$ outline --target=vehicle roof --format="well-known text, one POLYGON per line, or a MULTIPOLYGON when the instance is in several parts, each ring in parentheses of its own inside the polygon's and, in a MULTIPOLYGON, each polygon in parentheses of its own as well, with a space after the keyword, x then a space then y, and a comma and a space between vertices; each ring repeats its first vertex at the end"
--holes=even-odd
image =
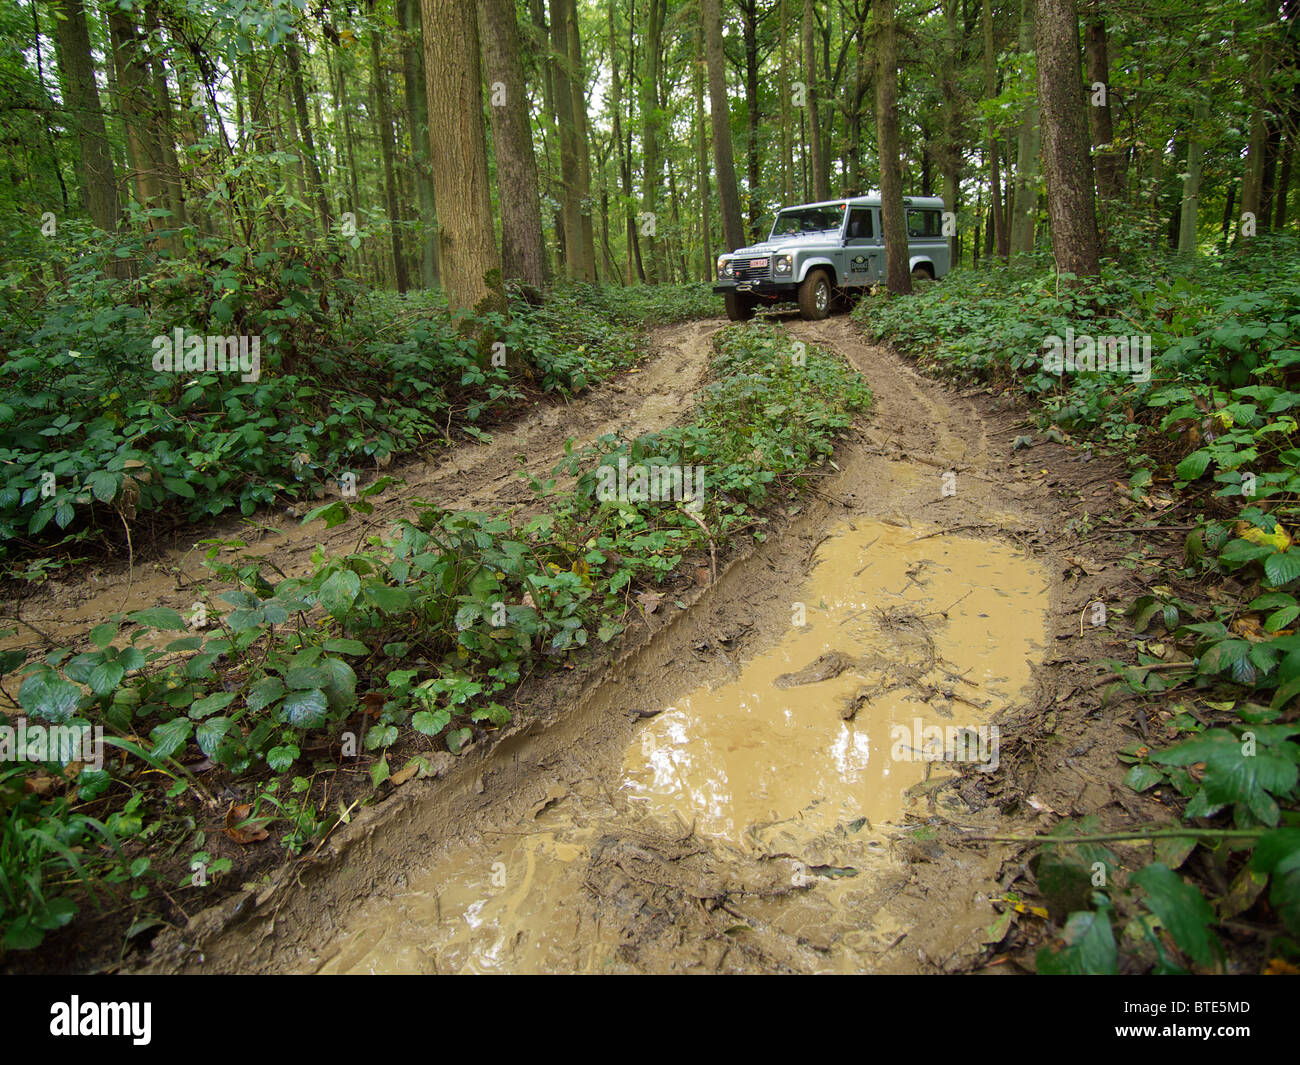
MULTIPOLYGON (((802 208, 839 206, 844 203, 853 206, 880 206, 881 200, 879 193, 871 193, 863 195, 842 197, 828 200, 788 205, 779 209, 780 211, 793 210, 802 208)), ((942 197, 928 196, 908 196, 903 198, 904 206, 941 208, 945 205, 942 197)))

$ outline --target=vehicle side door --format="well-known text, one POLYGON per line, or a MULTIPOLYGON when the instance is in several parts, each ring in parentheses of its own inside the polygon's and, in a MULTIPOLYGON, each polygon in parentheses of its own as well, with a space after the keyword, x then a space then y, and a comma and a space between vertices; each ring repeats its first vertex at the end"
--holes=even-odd
POLYGON ((841 282, 844 287, 863 287, 869 285, 883 276, 883 252, 877 235, 879 231, 875 208, 855 206, 850 208, 844 239, 844 268, 841 274, 841 282))
POLYGON ((947 239, 942 234, 942 214, 938 208, 909 208, 906 213, 910 257, 921 256, 932 261, 935 277, 945 277, 949 268, 949 248, 947 239))

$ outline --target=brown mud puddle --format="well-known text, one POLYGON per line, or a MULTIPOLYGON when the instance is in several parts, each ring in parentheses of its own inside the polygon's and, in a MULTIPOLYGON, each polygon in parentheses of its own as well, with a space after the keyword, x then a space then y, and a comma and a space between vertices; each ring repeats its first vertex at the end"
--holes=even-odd
MULTIPOLYGON (((787 324, 791 336, 835 348, 868 379, 876 403, 803 498, 775 514, 767 541, 735 549, 711 584, 681 594, 687 610, 661 609, 627 632, 615 656, 545 678, 522 692, 515 720, 489 745, 474 745, 435 779, 411 780, 337 830, 319 849, 158 935, 144 972, 959 972, 1034 950, 1014 911, 993 902, 1026 878, 1022 844, 971 842, 970 837, 1035 831, 1055 816, 1104 810, 1119 779, 1112 752, 1127 742, 1118 726, 1097 717, 1094 660, 1116 654, 1115 637, 1078 628, 1081 610, 1128 578, 1116 561, 1098 562, 1062 524, 1106 505, 1115 470, 1053 443, 1015 452, 1025 414, 998 400, 961 396, 923 377, 890 351, 865 342, 847 319, 787 324), (986 773, 923 757, 936 726, 941 744, 986 727, 1004 726, 998 771, 986 773), (911 761, 895 743, 923 751, 911 761)), ((666 348, 645 369, 660 385, 688 389, 712 324, 659 332, 666 348)), ((554 463, 565 434, 555 431, 529 464, 554 463)), ((656 409, 653 392, 628 385, 631 410, 656 409)), ((601 414, 617 416, 614 394, 601 414)))
POLYGON ((729 898, 727 934, 738 938, 768 928, 798 942, 814 937, 823 945, 822 971, 862 971, 900 935, 901 919, 871 900, 903 870, 888 841, 907 812, 923 812, 927 795, 956 776, 953 759, 976 761, 996 770, 999 733, 989 720, 1022 694, 1044 649, 1049 583, 1043 565, 1002 542, 938 535, 932 527, 858 521, 834 526, 815 552, 817 563, 784 617, 785 635, 714 686, 696 689, 668 706, 654 706, 626 748, 582 794, 555 788, 522 820, 446 853, 398 894, 365 903, 311 970, 327 973, 622 971, 619 924, 603 922, 588 901, 587 881, 597 873, 603 845, 630 832, 708 841, 716 871, 766 866, 769 882, 729 898), (778 879, 792 890, 773 894, 778 879))

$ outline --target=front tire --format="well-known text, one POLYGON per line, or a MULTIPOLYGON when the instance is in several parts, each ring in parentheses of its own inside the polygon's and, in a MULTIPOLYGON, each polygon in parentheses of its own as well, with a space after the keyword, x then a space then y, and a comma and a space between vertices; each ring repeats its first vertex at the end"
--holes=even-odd
POLYGON ((830 278, 824 270, 816 270, 809 273, 800 286, 798 294, 798 302, 802 318, 812 321, 826 319, 830 312, 832 297, 830 278))
POLYGON ((724 294, 725 309, 729 320, 741 322, 751 320, 755 314, 756 299, 751 295, 734 291, 729 291, 724 294))

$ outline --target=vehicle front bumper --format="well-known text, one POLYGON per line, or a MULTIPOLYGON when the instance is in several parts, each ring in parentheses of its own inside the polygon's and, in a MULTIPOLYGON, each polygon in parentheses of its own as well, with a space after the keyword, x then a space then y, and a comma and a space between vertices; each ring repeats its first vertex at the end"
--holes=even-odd
POLYGON ((770 299, 793 298, 797 296, 799 285, 793 281, 780 281, 760 279, 749 281, 718 281, 713 287, 714 294, 724 294, 730 292, 744 292, 770 299))

